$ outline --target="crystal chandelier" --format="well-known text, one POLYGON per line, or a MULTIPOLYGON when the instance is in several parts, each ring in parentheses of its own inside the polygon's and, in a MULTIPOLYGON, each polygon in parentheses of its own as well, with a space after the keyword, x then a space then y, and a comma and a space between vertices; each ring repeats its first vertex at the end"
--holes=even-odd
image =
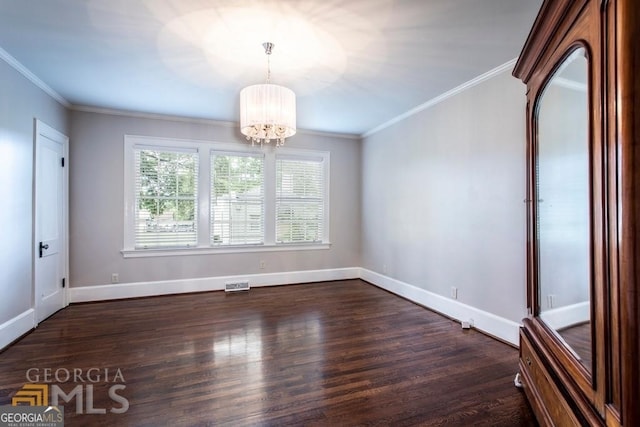
POLYGON ((270 83, 270 57, 274 45, 268 41, 263 44, 267 58, 267 76, 266 83, 249 86, 240 91, 240 122, 241 132, 252 145, 259 144, 269 144, 273 139, 278 147, 284 145, 285 139, 296 134, 296 101, 294 92, 288 88, 270 83))

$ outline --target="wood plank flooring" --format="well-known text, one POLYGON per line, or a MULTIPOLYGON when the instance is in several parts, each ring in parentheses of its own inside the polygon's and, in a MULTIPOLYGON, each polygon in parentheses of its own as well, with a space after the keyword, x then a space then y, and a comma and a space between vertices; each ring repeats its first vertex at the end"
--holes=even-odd
POLYGON ((337 426, 366 425, 527 426, 536 424, 523 393, 512 385, 518 364, 518 351, 473 330, 463 331, 457 323, 359 280, 251 289, 248 293, 232 294, 217 292, 73 305, 51 317, 32 332, 0 354, 0 404, 10 404, 12 396, 27 382, 26 372, 29 368, 50 369, 64 378, 65 370, 80 369, 84 377, 66 382, 49 381, 68 394, 78 384, 83 386, 86 413, 88 385, 93 386, 93 408, 106 409, 106 414, 76 414, 76 401, 64 403, 66 425, 108 426, 274 425, 337 426), (129 401, 129 409, 122 415, 108 411, 122 406, 108 396, 109 387, 122 382, 127 388, 116 392, 129 401), (85 378, 89 368, 98 368, 102 379, 92 383, 85 378), (106 368, 111 381, 119 368, 125 381, 103 382, 106 368))
POLYGON ((591 322, 585 322, 580 324, 565 328, 557 331, 565 341, 577 354, 582 362, 589 372, 592 372, 592 361, 591 322))

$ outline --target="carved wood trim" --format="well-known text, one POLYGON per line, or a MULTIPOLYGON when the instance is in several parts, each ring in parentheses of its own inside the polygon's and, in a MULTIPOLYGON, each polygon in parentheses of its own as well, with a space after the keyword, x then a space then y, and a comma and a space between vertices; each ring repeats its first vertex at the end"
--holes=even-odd
POLYGON ((523 330, 540 353, 541 360, 555 377, 567 399, 588 423, 631 426, 640 424, 640 282, 640 1, 634 0, 545 0, 512 74, 527 83, 527 224, 527 302, 530 313, 523 330), (535 159, 537 148, 537 102, 556 66, 574 43, 586 44, 590 55, 590 124, 592 187, 593 321, 595 326, 593 339, 595 364, 593 381, 551 330, 534 316, 539 312, 535 220, 535 159))
POLYGON ((523 324, 523 329, 527 337, 538 353, 545 367, 556 380, 556 384, 566 399, 568 404, 572 407, 577 417, 581 419, 583 425, 598 426, 604 426, 603 419, 591 404, 590 400, 583 393, 575 384, 572 377, 557 360, 544 339, 545 334, 541 333, 540 324, 530 319, 524 319, 523 324))
POLYGON ((640 24, 640 7, 637 0, 618 0, 616 10, 616 74, 617 90, 615 94, 618 101, 616 110, 620 173, 620 198, 618 206, 621 223, 619 260, 620 278, 620 339, 622 408, 621 415, 623 425, 640 425, 639 385, 640 381, 640 214, 640 24))
POLYGON ((538 67, 542 58, 555 50, 554 40, 556 42, 564 38, 565 33, 570 29, 579 13, 589 0, 545 0, 536 19, 514 68, 513 75, 528 84, 532 74, 538 67))

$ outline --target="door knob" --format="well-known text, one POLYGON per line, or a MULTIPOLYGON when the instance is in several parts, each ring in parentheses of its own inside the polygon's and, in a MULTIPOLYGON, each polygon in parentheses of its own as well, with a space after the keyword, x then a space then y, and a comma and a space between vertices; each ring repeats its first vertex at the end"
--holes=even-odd
POLYGON ((43 256, 43 250, 45 250, 49 249, 49 245, 47 244, 43 244, 43 242, 40 242, 39 245, 39 257, 42 258, 43 256))

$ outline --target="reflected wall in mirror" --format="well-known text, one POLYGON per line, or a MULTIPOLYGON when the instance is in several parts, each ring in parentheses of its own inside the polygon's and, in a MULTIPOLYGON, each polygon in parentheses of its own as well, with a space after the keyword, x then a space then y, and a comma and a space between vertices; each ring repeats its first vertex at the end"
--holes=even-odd
POLYGON ((564 342, 588 370, 592 371, 592 344, 590 291, 591 287, 590 216, 590 193, 588 64, 584 48, 578 48, 567 57, 548 82, 539 101, 538 116, 538 132, 536 165, 537 221, 536 225, 538 266, 539 316, 564 342))

